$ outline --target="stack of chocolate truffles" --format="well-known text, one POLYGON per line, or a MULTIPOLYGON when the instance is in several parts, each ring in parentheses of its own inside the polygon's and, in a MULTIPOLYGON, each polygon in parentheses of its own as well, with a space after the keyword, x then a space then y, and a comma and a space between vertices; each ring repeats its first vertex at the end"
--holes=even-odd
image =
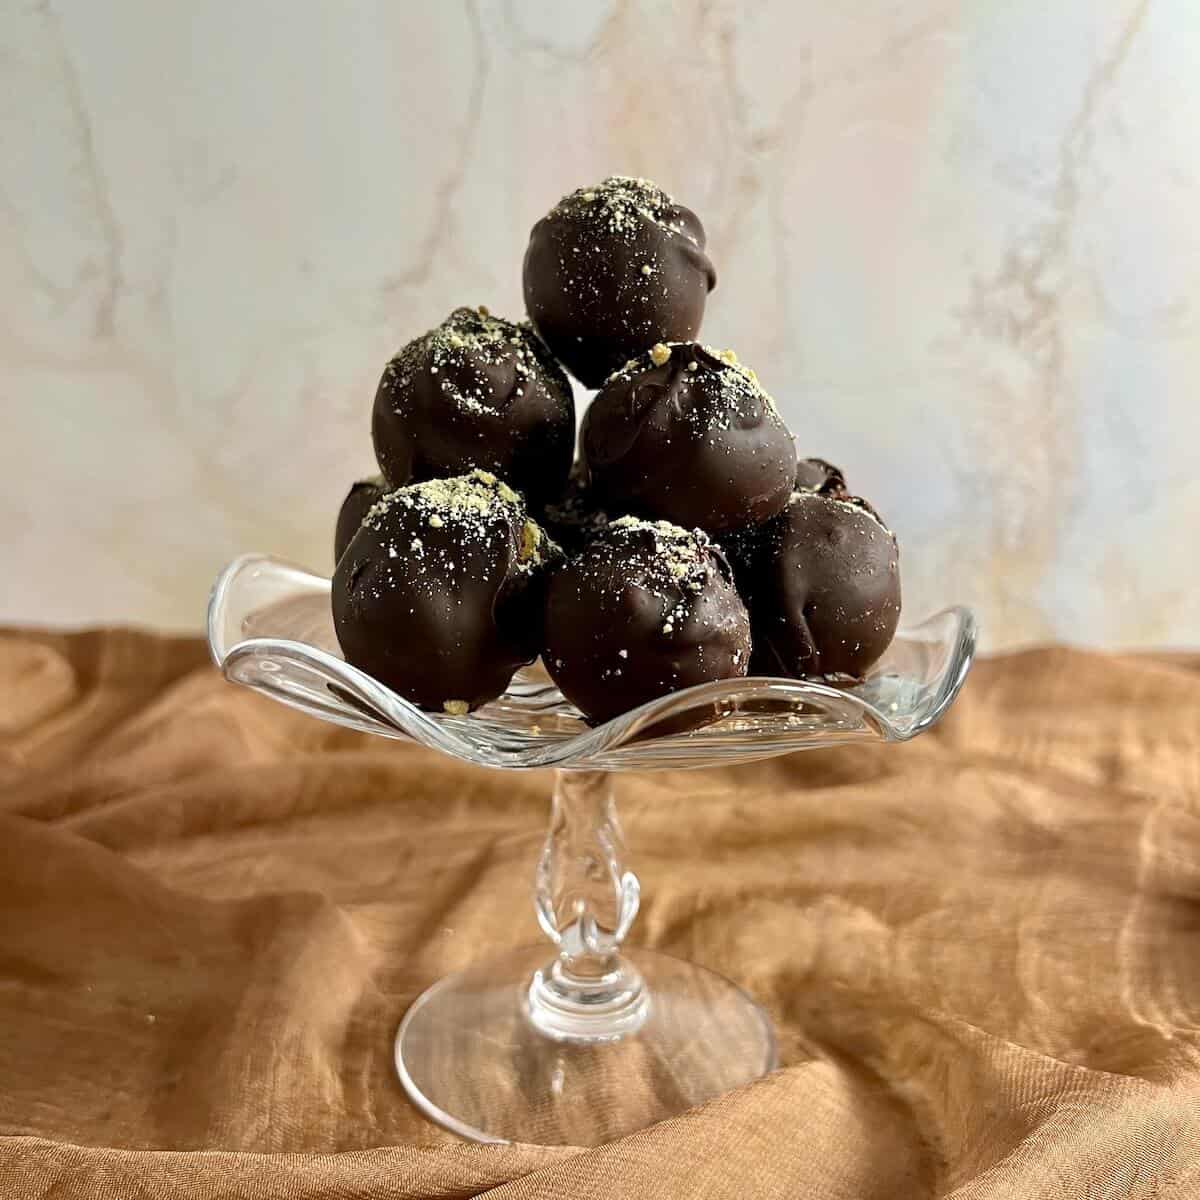
POLYGON ((566 195, 533 227, 523 265, 525 320, 509 321, 481 306, 456 308, 441 324, 409 342, 386 364, 374 400, 371 432, 380 475, 353 484, 336 519, 332 606, 336 633, 347 660, 423 709, 460 716, 502 695, 517 670, 539 656, 563 695, 594 725, 685 687, 750 674, 848 683, 862 678, 892 641, 901 611, 897 540, 870 503, 851 493, 842 471, 819 458, 798 458, 792 434, 757 375, 732 352, 699 341, 707 297, 717 282, 700 219, 647 179, 616 176, 566 195), (575 401, 568 373, 593 392, 576 439, 575 401))

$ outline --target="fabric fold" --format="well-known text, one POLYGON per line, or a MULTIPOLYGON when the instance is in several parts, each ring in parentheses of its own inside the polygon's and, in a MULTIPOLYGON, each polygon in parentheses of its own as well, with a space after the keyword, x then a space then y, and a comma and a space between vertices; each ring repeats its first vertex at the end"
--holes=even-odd
POLYGON ((779 1028, 782 1070, 679 1117, 594 1149, 467 1145, 427 1122, 409 1105, 393 1074, 391 1037, 408 1002, 441 975, 537 938, 529 884, 548 809, 549 775, 477 771, 420 749, 328 727, 223 682, 196 640, 114 630, 72 634, 0 632, 0 1196, 277 1198, 740 1196, 1002 1198, 1200 1196, 1200 661, 1194 656, 1108 656, 1055 647, 982 661, 940 727, 907 745, 848 747, 710 771, 621 776, 618 800, 644 900, 633 941, 719 969, 763 1001, 779 1028))

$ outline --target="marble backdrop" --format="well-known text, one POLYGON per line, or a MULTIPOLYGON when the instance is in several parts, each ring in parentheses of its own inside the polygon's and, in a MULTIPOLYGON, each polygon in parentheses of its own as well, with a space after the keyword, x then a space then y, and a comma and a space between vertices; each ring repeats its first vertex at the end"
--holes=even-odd
POLYGON ((977 606, 992 648, 1051 638, 1114 645, 1200 642, 1200 17, 1195 0, 886 0, 837 5, 795 0, 427 0, 211 0, 0 0, 0 619, 44 623, 127 622, 197 629, 212 576, 236 552, 262 548, 326 569, 334 510, 349 480, 372 469, 368 407, 388 354, 461 302, 519 312, 521 255, 529 226, 562 192, 611 172, 650 175, 703 215, 721 281, 710 302, 706 340, 735 348, 777 397, 804 450, 839 461, 900 533, 909 617, 955 600, 977 606))

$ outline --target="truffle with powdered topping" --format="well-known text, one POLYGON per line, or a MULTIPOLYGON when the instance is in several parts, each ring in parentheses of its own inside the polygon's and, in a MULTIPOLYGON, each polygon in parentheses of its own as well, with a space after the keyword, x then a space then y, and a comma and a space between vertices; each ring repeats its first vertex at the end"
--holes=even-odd
POLYGON ((477 470, 468 475, 416 484, 388 493, 369 510, 339 562, 332 581, 332 601, 335 630, 346 660, 424 709, 461 715, 503 694, 516 670, 536 657, 541 638, 545 573, 562 553, 531 518, 520 495, 490 473, 477 470))
POLYGON ((655 343, 694 338, 701 327, 707 296, 716 283, 715 271, 705 252, 705 233, 698 217, 649 180, 615 175, 594 186, 571 192, 533 227, 523 263, 524 294, 528 317, 557 358, 588 388, 598 388, 611 372, 655 343))
POLYGON ((715 536, 732 529, 762 523, 781 511, 793 489, 797 466, 793 440, 771 398, 732 352, 690 342, 655 345, 610 377, 585 414, 580 443, 598 502, 630 513, 703 529, 715 536))
POLYGON ((598 724, 651 700, 697 684, 746 675, 751 653, 748 613, 733 584, 731 569, 721 552, 701 530, 689 531, 671 524, 624 517, 610 523, 587 543, 580 554, 553 572, 548 583, 542 660, 565 697, 578 707, 592 724, 598 724))
POLYGON ((493 316, 483 308, 457 308, 442 324, 406 345, 385 367, 375 398, 371 433, 379 466, 390 487, 460 475, 474 467, 493 472, 536 504, 560 492, 571 466, 575 432, 574 400, 569 381, 527 323, 518 324, 493 316))

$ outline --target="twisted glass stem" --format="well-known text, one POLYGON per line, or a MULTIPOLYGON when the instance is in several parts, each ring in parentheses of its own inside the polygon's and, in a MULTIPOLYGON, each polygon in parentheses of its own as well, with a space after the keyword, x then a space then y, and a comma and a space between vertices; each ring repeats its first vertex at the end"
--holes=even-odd
POLYGON ((620 955, 620 947, 639 909, 639 882, 625 862, 625 850, 608 773, 597 771, 558 771, 549 828, 535 875, 535 902, 539 924, 559 950, 555 960, 534 975, 529 988, 527 1009, 531 1022, 546 1035, 563 1041, 611 1041, 637 1030, 645 1019, 650 1003, 638 971, 620 955))

